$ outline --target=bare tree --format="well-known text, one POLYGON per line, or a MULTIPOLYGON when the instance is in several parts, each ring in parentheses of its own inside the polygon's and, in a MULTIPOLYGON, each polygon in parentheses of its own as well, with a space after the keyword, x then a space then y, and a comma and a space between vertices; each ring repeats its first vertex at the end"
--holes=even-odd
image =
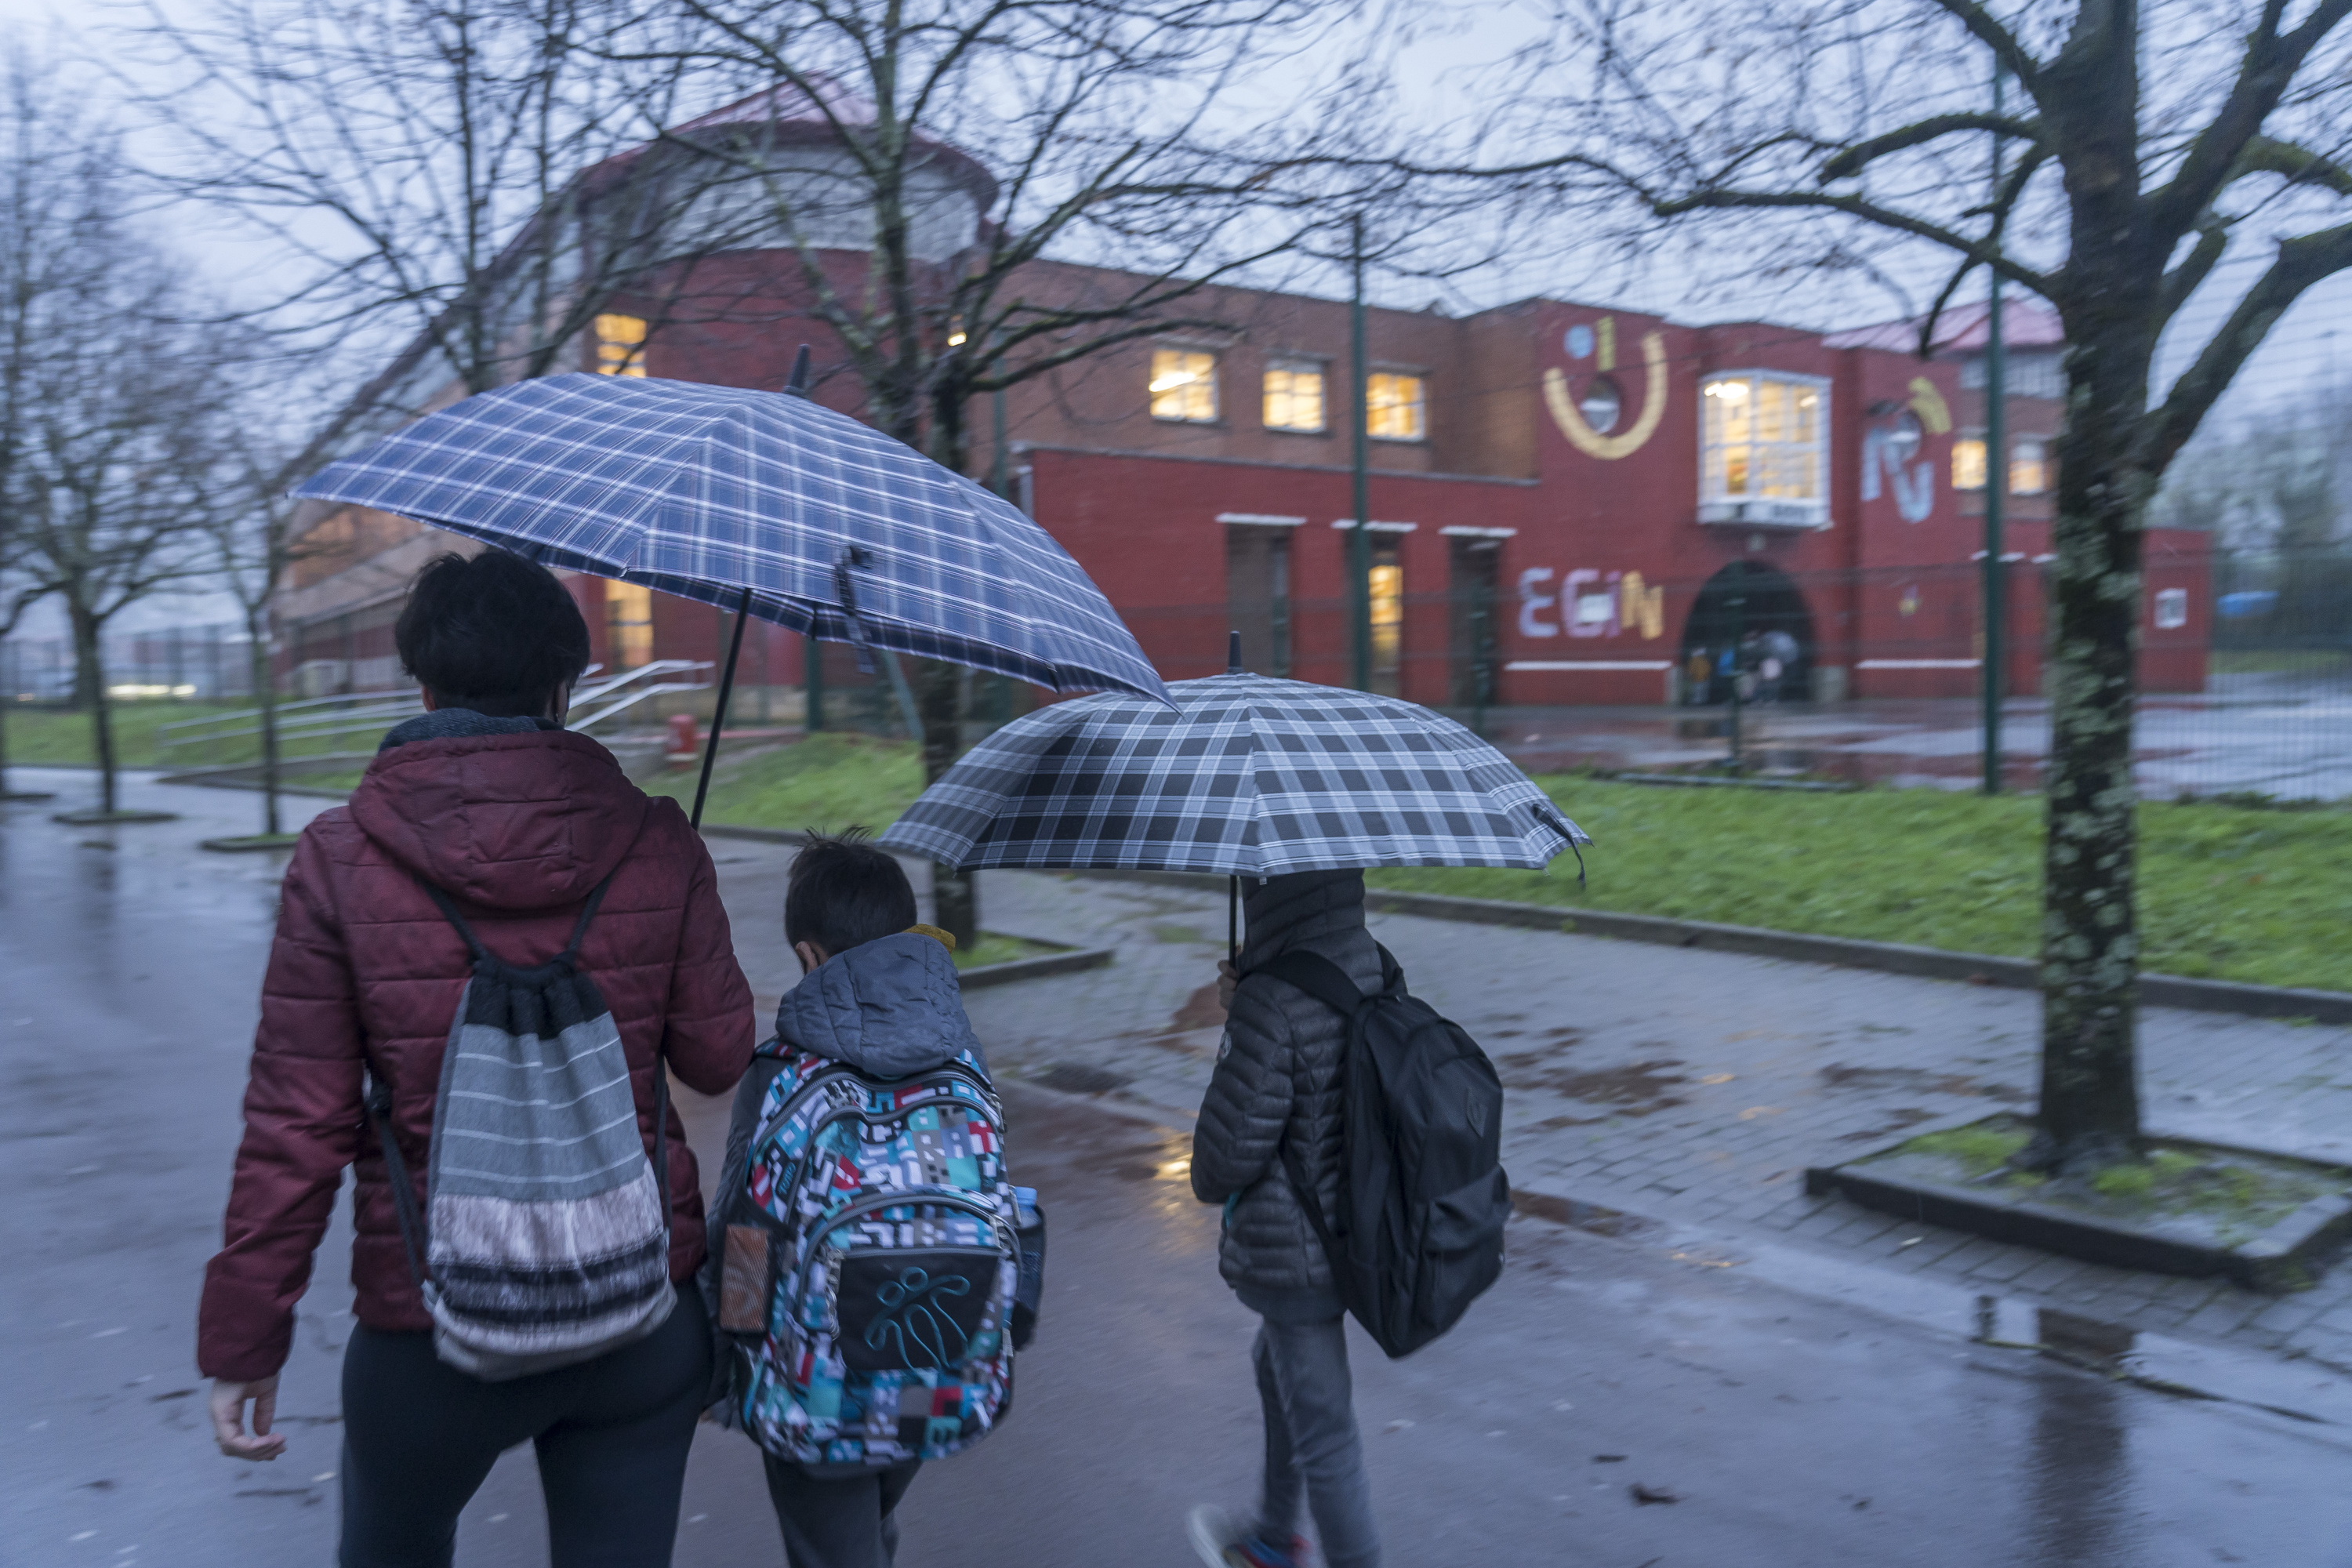
MULTIPOLYGON (((1214 136, 1203 128, 1229 111, 1236 89, 1300 43, 1295 28, 1313 11, 1333 24, 1344 8, 1267 0, 676 0, 708 29, 696 55, 703 69, 735 79, 748 94, 730 109, 681 127, 673 139, 718 161, 732 176, 711 198, 761 213, 768 233, 797 260, 797 297, 784 306, 838 342, 871 422, 960 473, 972 466, 971 401, 1172 326, 1232 327, 1208 305, 1218 283, 1291 249, 1327 213, 1268 193, 1276 139, 1262 127, 1214 136), (1120 271, 1055 267, 1055 259, 1110 260, 1120 271)), ((937 779, 961 752, 961 670, 926 662, 916 681, 927 778, 937 779)), ((970 879, 942 868, 934 879, 940 922, 969 942, 979 922, 970 879)))
POLYGON ((6 79, 0 107, 13 147, 5 186, 5 321, 0 321, 0 387, 6 435, 0 438, 0 516, 5 514, 18 595, 54 597, 65 612, 75 652, 74 701, 90 715, 101 780, 100 811, 117 811, 116 761, 103 649, 108 625, 126 608, 196 574, 195 532, 215 496, 221 402, 213 380, 217 345, 190 316, 177 270, 131 224, 134 194, 108 131, 78 116, 65 95, 21 58, 6 79))
POLYGON ((2158 479, 2253 351, 2312 284, 2352 266, 2352 165, 2351 0, 1982 5, 1979 0, 1570 0, 1557 50, 1518 61, 1538 100, 1486 127, 1536 153, 1461 161, 1542 202, 1625 200, 1653 222, 1642 232, 1738 241, 1754 270, 1870 267, 1892 277, 1940 253, 1943 277, 1920 332, 1923 353, 1941 308, 1969 276, 1990 271, 2049 300, 2066 325, 2067 416, 2058 445, 2042 965, 2044 1027, 2038 1139, 2021 1163, 2069 1173, 2138 1156, 2133 731, 2143 517, 2158 479), (2168 388, 2150 391, 2158 339, 2229 251, 2260 248, 2269 260, 2168 388), (2013 83, 2011 103, 1994 107, 1994 66, 2013 83))
POLYGON ((282 290, 259 303, 270 322, 396 356, 344 414, 371 435, 466 394, 579 366, 580 342, 618 287, 715 241, 681 222, 704 165, 648 146, 677 112, 684 71, 676 62, 620 64, 604 45, 659 41, 661 22, 639 20, 621 0, 396 0, 359 7, 325 0, 215 0, 197 21, 151 4, 145 29, 132 40, 169 88, 137 96, 175 150, 153 173, 176 195, 224 207, 268 247, 282 290))
POLYGON ((236 600, 247 641, 249 682, 256 704, 260 756, 258 782, 263 799, 262 837, 284 837, 279 804, 281 764, 271 606, 283 577, 298 563, 324 551, 305 541, 296 524, 299 504, 288 493, 311 468, 311 455, 257 433, 275 427, 269 423, 243 423, 226 437, 221 497, 205 519, 207 563, 214 581, 236 600))

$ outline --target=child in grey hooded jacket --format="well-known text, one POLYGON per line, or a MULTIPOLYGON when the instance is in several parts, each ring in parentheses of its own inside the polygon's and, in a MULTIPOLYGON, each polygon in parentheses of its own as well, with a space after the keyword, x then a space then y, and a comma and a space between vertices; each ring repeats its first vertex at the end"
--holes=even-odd
MULTIPOLYGON (((796 857, 790 872, 784 912, 785 934, 802 965, 803 979, 782 998, 776 1016, 776 1045, 759 1047, 768 1058, 781 1047, 845 1063, 866 1077, 890 1081, 937 1068, 964 1052, 982 1061, 981 1049, 964 1010, 949 934, 918 923, 915 894, 898 862, 853 831, 837 838, 814 838, 796 857)), ((920 1467, 919 1460, 890 1466, 797 1464, 762 1455, 790 1568, 889 1568, 899 1535, 894 1511, 920 1467)), ((741 1150, 731 1147, 725 1169, 739 1168, 741 1150)), ((740 1126, 734 1137, 749 1141, 750 1128, 740 1126)))

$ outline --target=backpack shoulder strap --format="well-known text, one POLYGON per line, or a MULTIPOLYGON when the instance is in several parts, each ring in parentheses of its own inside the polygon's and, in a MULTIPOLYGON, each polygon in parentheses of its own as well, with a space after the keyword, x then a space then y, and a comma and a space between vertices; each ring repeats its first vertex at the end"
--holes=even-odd
MULTIPOLYGON (((446 891, 420 876, 416 880, 464 941, 476 962, 497 955, 489 953, 446 891)), ((617 867, 591 890, 566 945, 555 962, 569 963, 575 961, 585 935, 617 870, 617 867)))
POLYGON ((1277 955, 1250 971, 1250 975, 1265 974, 1279 979, 1351 1019, 1367 997, 1339 965, 1318 954, 1295 949, 1277 955))

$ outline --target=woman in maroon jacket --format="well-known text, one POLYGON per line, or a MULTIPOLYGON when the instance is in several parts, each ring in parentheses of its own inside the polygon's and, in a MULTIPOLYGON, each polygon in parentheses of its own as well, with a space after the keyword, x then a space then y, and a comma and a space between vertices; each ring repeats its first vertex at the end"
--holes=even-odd
POLYGON ((688 1298, 655 1333, 583 1364, 488 1384, 439 1362, 401 1237, 381 1152, 362 1113, 363 1066, 389 1081, 396 1137, 421 1207, 444 1046, 471 963, 464 942, 420 884, 447 891, 489 951, 516 964, 540 963, 563 948, 592 889, 611 877, 580 959, 609 1005, 627 1050, 640 1127, 650 1157, 657 1052, 677 1079, 707 1094, 726 1092, 746 1069, 754 1037, 749 990, 735 960, 709 856, 675 803, 637 790, 603 746, 559 727, 590 650, 585 624, 562 584, 541 565, 495 552, 436 559, 419 574, 394 633, 403 664, 423 687, 426 713, 391 731, 347 807, 323 813, 303 834, 288 871, 255 1048, 223 1249, 208 1266, 199 1319, 199 1355, 220 1448, 235 1459, 275 1459, 285 1445, 270 1423, 295 1315, 345 1166, 357 1165, 352 1270, 358 1320, 343 1365, 342 1568, 422 1568, 451 1562, 457 1517, 503 1448, 535 1442, 556 1565, 668 1563, 683 1472, 709 1367, 708 1330, 690 1281, 706 1247, 697 1167, 674 1111, 667 1131, 671 1278, 688 1298))

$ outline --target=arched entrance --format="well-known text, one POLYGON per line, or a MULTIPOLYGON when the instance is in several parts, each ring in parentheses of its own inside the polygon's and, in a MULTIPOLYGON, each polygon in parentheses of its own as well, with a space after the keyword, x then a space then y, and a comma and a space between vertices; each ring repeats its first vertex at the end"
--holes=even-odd
POLYGON ((1685 702, 1711 704, 1729 701, 1733 667, 1752 676, 1750 701, 1808 701, 1816 647, 1812 618, 1799 588, 1786 574, 1767 563, 1742 560, 1728 564, 1706 580, 1686 618, 1681 647, 1685 702), (1707 679, 1695 682, 1696 657, 1704 655, 1707 679), (1778 662, 1778 678, 1767 674, 1773 667, 1778 662))

